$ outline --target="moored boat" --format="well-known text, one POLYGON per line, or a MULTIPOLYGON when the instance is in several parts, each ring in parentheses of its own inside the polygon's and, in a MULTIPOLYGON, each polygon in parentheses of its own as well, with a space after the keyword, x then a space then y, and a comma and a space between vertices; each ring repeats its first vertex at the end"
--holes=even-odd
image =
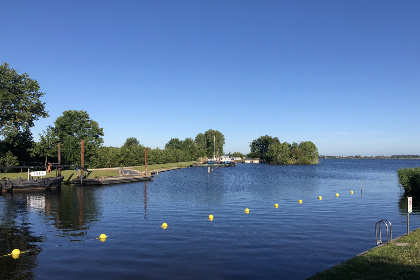
POLYGON ((0 180, 0 189, 3 191, 8 191, 31 190, 48 190, 52 188, 57 188, 61 187, 61 184, 65 177, 61 176, 62 177, 52 177, 46 178, 28 179, 30 180, 20 178, 16 179, 10 179, 5 177, 0 180))
POLYGON ((227 162, 221 161, 205 161, 201 163, 194 163, 190 166, 193 167, 225 167, 236 166, 236 162, 231 161, 227 162))

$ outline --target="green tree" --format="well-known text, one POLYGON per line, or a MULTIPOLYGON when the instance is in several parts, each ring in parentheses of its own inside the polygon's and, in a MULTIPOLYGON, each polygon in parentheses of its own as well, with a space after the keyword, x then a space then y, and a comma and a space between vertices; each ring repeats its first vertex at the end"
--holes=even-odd
POLYGON ((270 162, 271 160, 269 155, 268 154, 269 149, 271 144, 280 144, 279 138, 266 135, 262 136, 257 139, 252 141, 250 145, 251 153, 257 153, 260 159, 265 162, 270 162))
MULTIPOLYGON (((4 156, 0 157, 0 166, 10 167, 19 165, 18 164, 18 160, 16 156, 15 157, 11 151, 7 151, 4 156)), ((13 169, 10 170, 6 169, 8 170, 3 170, 7 172, 12 171, 13 173, 13 169)), ((0 172, 2 171, 1 169, 0 172)))
POLYGON ((28 74, 18 74, 17 71, 9 67, 8 63, 3 63, 0 67, 0 136, 11 133, 17 134, 20 131, 26 131, 34 126, 34 122, 40 118, 48 117, 48 113, 45 109, 45 103, 42 103, 40 99, 45 93, 41 92, 37 81, 29 78, 28 74))
POLYGON ((57 157, 57 153, 58 151, 57 146, 58 138, 54 135, 54 131, 52 126, 48 126, 46 130, 41 134, 40 133, 40 138, 39 142, 35 143, 31 151, 34 156, 42 157, 45 158, 45 165, 47 165, 48 161, 48 157, 57 157))
POLYGON ((98 123, 90 118, 86 111, 69 110, 64 112, 62 116, 58 117, 54 123, 54 133, 61 145, 62 163, 67 164, 73 164, 80 163, 81 140, 84 140, 85 162, 85 166, 88 167, 91 162, 93 162, 99 148, 103 142, 102 136, 104 136, 103 129, 99 127, 98 123))
POLYGON ((318 161, 319 156, 317 147, 316 146, 313 142, 309 141, 304 141, 299 144, 299 149, 308 160, 312 163, 317 163, 318 161))
POLYGON ((101 146, 97 151, 97 155, 93 160, 91 164, 93 168, 117 167, 122 165, 120 161, 121 159, 120 152, 120 148, 116 147, 105 147, 101 146))
POLYGON ((210 158, 211 158, 215 155, 216 157, 220 156, 224 154, 223 147, 225 143, 225 139, 223 134, 220 132, 216 130, 209 129, 204 133, 206 144, 206 156, 210 158))
POLYGON ((275 143, 271 144, 267 153, 270 159, 270 163, 275 164, 286 164, 289 162, 290 156, 290 145, 286 142, 282 143, 275 143))
POLYGON ((144 158, 145 155, 144 148, 136 138, 132 137, 129 137, 120 149, 120 161, 123 166, 137 166, 145 163, 144 158))
POLYGON ((194 142, 195 142, 197 148, 197 152, 196 157, 206 157, 207 155, 206 156, 207 147, 207 143, 205 135, 203 133, 199 133, 195 138, 194 142))
POLYGON ((182 141, 181 141, 177 138, 171 138, 169 142, 165 145, 165 149, 182 149, 182 141))
POLYGON ((243 159, 245 156, 245 155, 239 152, 234 152, 234 154, 233 152, 231 156, 234 157, 239 157, 243 159))
POLYGON ((33 160, 31 156, 31 152, 33 145, 33 141, 32 134, 29 129, 16 133, 7 134, 3 141, 0 142, 0 157, 1 157, 10 151, 17 159, 19 163, 23 165, 27 164, 33 160))
POLYGON ((135 146, 139 146, 140 144, 139 140, 137 138, 133 137, 129 137, 129 139, 128 137, 123 145, 125 147, 135 146))

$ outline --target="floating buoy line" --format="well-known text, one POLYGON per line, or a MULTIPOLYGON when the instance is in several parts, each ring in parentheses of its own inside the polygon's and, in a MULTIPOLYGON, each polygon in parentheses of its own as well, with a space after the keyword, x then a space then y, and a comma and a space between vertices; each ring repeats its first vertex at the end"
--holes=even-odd
MULTIPOLYGON (((29 252, 30 251, 20 251, 19 249, 15 249, 9 254, 4 255, 1 257, 6 257, 11 256, 15 259, 18 259, 21 254, 29 252)), ((97 238, 95 239, 99 239, 101 242, 105 242, 107 237, 109 237, 105 234, 99 234, 101 235, 97 238)), ((166 229, 168 228, 168 224, 166 223, 162 223, 161 227, 164 229, 166 229)), ((215 216, 211 214, 208 216, 208 220, 213 221, 214 217, 215 216)), ((247 208, 243 211, 247 214, 251 213, 250 212, 249 208, 247 208)), ((274 204, 274 208, 278 208, 280 204, 276 203, 274 204)), ((303 202, 300 198, 297 203, 302 204, 303 202)), ((322 196, 318 196, 318 200, 322 200, 322 196)), ((338 197, 339 197, 339 193, 336 193, 335 196, 338 197)), ((353 195, 354 191, 350 191, 350 194, 353 195)))

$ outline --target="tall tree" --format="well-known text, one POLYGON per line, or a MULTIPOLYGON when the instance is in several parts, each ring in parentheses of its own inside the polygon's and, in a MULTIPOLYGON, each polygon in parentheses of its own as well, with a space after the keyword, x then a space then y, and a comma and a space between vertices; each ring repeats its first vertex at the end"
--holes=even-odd
POLYGON ((262 136, 257 139, 252 141, 250 145, 251 153, 256 153, 258 154, 260 159, 265 162, 270 162, 270 158, 268 154, 269 149, 271 144, 280 144, 279 138, 266 135, 262 136))
POLYGON ((199 133, 195 138, 194 143, 195 141, 196 146, 198 151, 196 156, 199 157, 206 157, 207 145, 206 138, 204 134, 203 133, 199 133))
POLYGON ((62 162, 68 164, 73 164, 80 163, 80 146, 81 140, 84 140, 85 146, 85 165, 89 167, 89 162, 93 162, 93 158, 96 154, 97 151, 103 142, 102 136, 104 136, 103 129, 99 127, 98 123, 90 118, 86 111, 69 110, 64 112, 62 116, 58 117, 54 123, 54 134, 62 144, 61 143, 62 162))
POLYGON ((45 158, 45 165, 46 165, 48 161, 48 157, 57 157, 57 144, 58 140, 54 133, 53 127, 49 126, 48 126, 46 130, 43 133, 39 135, 40 137, 40 141, 34 144, 34 146, 32 150, 33 155, 40 157, 45 158))
POLYGON ((221 156, 223 155, 224 151, 223 152, 223 147, 225 143, 225 139, 223 134, 220 132, 216 130, 208 129, 204 134, 206 142, 206 153, 207 157, 212 157, 215 155, 216 157, 221 156))
POLYGON ((6 133, 29 130, 29 128, 34 126, 35 121, 42 117, 48 117, 48 113, 45 109, 45 103, 42 103, 40 99, 45 93, 41 92, 37 81, 29 78, 28 74, 18 74, 17 71, 9 67, 8 63, 3 63, 0 67, 0 136, 2 136, 6 133))

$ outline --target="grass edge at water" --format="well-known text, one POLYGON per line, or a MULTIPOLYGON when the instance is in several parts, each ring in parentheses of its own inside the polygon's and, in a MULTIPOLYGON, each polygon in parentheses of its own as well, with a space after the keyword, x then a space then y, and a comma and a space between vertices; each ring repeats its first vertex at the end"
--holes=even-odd
POLYGON ((420 279, 420 227, 409 234, 395 239, 389 243, 372 249, 355 257, 321 272, 316 274, 308 279, 314 280, 319 279, 420 279), (408 243, 408 246, 399 246, 396 244, 408 243))
MULTIPOLYGON (((152 173, 153 172, 165 169, 178 168, 182 168, 189 167, 193 162, 180 162, 178 163, 158 164, 148 165, 148 171, 152 173)), ((119 167, 113 168, 92 169, 91 168, 92 172, 89 176, 89 178, 107 177, 118 176, 119 174, 119 167)), ((27 179, 27 170, 22 170, 22 172, 6 173, 0 173, 0 179, 5 177, 11 179, 16 179, 18 178, 27 179)), ((62 170, 62 176, 64 176, 64 182, 71 176, 71 180, 77 177, 78 173, 76 170, 62 170)), ((146 166, 133 166, 131 167, 124 167, 125 170, 131 169, 137 171, 144 171, 146 166)), ((49 173, 48 172, 46 177, 56 177, 56 170, 54 169, 49 173)))

